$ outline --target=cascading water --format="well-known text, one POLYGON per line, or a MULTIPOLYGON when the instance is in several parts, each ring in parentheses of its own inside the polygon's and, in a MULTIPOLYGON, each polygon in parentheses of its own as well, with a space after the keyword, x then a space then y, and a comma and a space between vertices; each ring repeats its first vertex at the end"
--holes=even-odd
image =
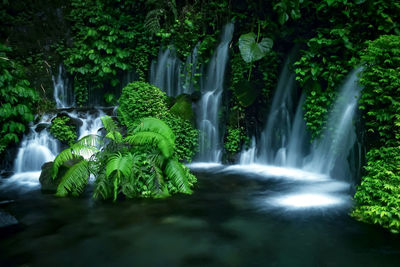
MULTIPOLYGON (((11 186, 12 184, 23 185, 30 187, 36 187, 40 185, 38 179, 40 175, 42 165, 47 162, 52 161, 61 150, 61 143, 51 135, 48 129, 52 121, 57 115, 52 115, 43 115, 39 122, 31 125, 29 133, 24 136, 14 162, 14 170, 15 174, 5 182, 2 186, 11 186)), ((64 109, 73 105, 70 99, 71 94, 68 89, 67 83, 63 78, 63 71, 60 64, 57 78, 53 77, 54 89, 54 97, 58 109, 63 109, 61 112, 77 121, 79 126, 77 133, 79 139, 89 134, 97 134, 99 129, 103 127, 100 118, 106 114, 103 111, 98 109, 86 112, 68 112, 64 109)))
POLYGON ((198 50, 200 45, 200 41, 195 47, 192 52, 187 58, 184 65, 177 56, 174 48, 170 47, 166 48, 164 51, 160 50, 157 61, 152 63, 150 74, 150 83, 166 92, 167 95, 175 97, 184 93, 189 94, 194 91, 195 74, 197 73, 197 66, 198 50))
POLYGON ((358 75, 361 71, 361 67, 351 72, 342 87, 328 119, 326 128, 323 133, 321 138, 314 143, 311 155, 306 161, 304 168, 314 172, 329 174, 334 171, 336 176, 342 177, 351 176, 347 160, 347 157, 356 140, 355 127, 353 123, 355 113, 357 109, 358 100, 362 89, 358 82, 358 75))
POLYGON ((64 73, 62 65, 60 63, 58 70, 58 74, 56 78, 53 74, 52 77, 53 85, 54 89, 53 96, 56 103, 56 107, 59 108, 67 108, 73 106, 73 97, 72 90, 68 90, 68 84, 67 79, 63 78, 64 73))
POLYGON ((268 202, 275 206, 284 206, 288 208, 301 208, 343 205, 349 202, 349 197, 345 192, 351 188, 352 176, 348 158, 356 140, 355 127, 353 123, 361 88, 357 81, 361 68, 350 73, 340 89, 337 98, 329 115, 325 129, 321 137, 311 144, 306 130, 302 107, 304 100, 304 94, 300 98, 295 94, 294 75, 288 71, 288 63, 287 61, 283 68, 268 118, 267 124, 258 143, 253 141, 251 147, 247 150, 242 152, 239 165, 228 167, 226 171, 249 172, 262 176, 291 179, 296 182, 275 195, 267 198, 268 202), (343 182, 332 179, 333 178, 347 181, 343 182))
POLYGON ((42 127, 50 124, 52 117, 43 116, 39 123, 30 127, 30 133, 23 138, 21 145, 21 147, 18 152, 14 165, 14 171, 17 173, 31 171, 40 171, 42 166, 45 162, 53 160, 59 151, 59 145, 57 141, 49 134, 46 128, 44 128, 40 131, 37 130, 38 126, 42 127))
POLYGON ((202 84, 201 89, 202 96, 198 104, 198 110, 197 114, 198 118, 198 126, 201 132, 199 142, 200 149, 197 160, 201 162, 210 162, 219 163, 221 159, 221 137, 219 133, 219 115, 224 84, 224 80, 226 67, 229 56, 228 55, 229 44, 232 39, 234 27, 232 22, 224 27, 220 43, 216 49, 208 67, 207 73, 202 84))

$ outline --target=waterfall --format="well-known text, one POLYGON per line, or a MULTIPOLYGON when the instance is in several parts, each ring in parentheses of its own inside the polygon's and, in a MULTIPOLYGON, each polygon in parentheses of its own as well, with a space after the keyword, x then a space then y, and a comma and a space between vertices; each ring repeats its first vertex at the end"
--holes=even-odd
POLYGON ((216 49, 210 61, 206 75, 202 83, 201 90, 202 97, 199 102, 197 115, 198 117, 198 126, 201 132, 200 134, 199 143, 200 149, 198 157, 198 161, 219 163, 221 159, 221 137, 219 131, 219 115, 223 90, 225 72, 228 59, 228 54, 229 44, 232 40, 234 25, 231 23, 225 26, 223 30, 220 43, 216 49))
POLYGON ((194 91, 195 81, 195 74, 197 73, 198 53, 200 42, 198 42, 191 54, 187 58, 184 65, 177 56, 174 47, 169 47, 164 50, 160 49, 157 61, 152 62, 150 73, 150 83, 163 90, 169 96, 175 97, 184 93, 189 94, 194 91))
POLYGON ((320 139, 314 142, 312 152, 305 165, 305 169, 320 173, 330 174, 333 170, 337 176, 347 176, 351 175, 349 166, 347 162, 347 158, 356 140, 355 127, 353 123, 361 90, 362 89, 358 82, 358 75, 361 71, 361 67, 350 73, 341 87, 337 98, 330 113, 327 121, 327 125, 320 139))
POLYGON ((304 102, 304 96, 298 97, 298 91, 296 85, 294 73, 290 71, 289 66, 292 62, 292 56, 289 56, 284 65, 281 72, 268 116, 265 128, 261 134, 259 143, 256 149, 256 155, 252 163, 256 162, 262 164, 271 164, 279 166, 300 167, 304 156, 307 150, 308 136, 306 132, 306 126, 303 117, 303 113, 302 106, 304 102))
POLYGON ((261 135, 259 142, 255 142, 250 149, 241 152, 240 164, 261 164, 289 168, 297 168, 304 171, 343 178, 351 177, 350 169, 347 158, 356 141, 355 129, 353 122, 361 89, 358 83, 358 75, 362 69, 357 69, 350 73, 340 89, 336 100, 328 117, 326 128, 320 138, 315 140, 310 145, 309 136, 307 132, 302 108, 305 98, 304 94, 298 97, 296 91, 294 74, 289 71, 289 60, 287 60, 282 70, 267 120, 267 124, 261 135))
POLYGON ((56 78, 53 74, 52 76, 53 86, 54 90, 53 91, 53 96, 56 103, 56 107, 59 108, 67 108, 73 106, 73 97, 72 90, 69 90, 68 85, 68 80, 63 78, 64 72, 62 65, 60 63, 58 70, 58 74, 56 78))
POLYGON ((52 161, 59 152, 59 145, 57 141, 50 135, 46 128, 39 130, 37 126, 42 126, 41 127, 50 125, 51 119, 54 117, 44 116, 39 123, 31 126, 29 134, 24 137, 21 143, 14 165, 14 171, 17 173, 25 172, 40 171, 42 166, 45 162, 52 161))

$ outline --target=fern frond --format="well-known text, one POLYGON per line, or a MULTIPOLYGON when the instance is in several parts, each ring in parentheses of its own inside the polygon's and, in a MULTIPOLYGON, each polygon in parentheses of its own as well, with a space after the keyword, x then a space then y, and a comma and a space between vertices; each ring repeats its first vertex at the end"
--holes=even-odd
POLYGON ((76 142, 73 146, 75 145, 79 145, 91 147, 96 148, 100 147, 103 143, 102 142, 101 136, 93 134, 89 134, 89 135, 83 137, 76 142))
POLYGON ((162 135, 158 133, 152 132, 139 132, 125 138, 125 139, 129 144, 134 145, 152 146, 156 146, 161 152, 165 158, 170 158, 173 154, 175 148, 173 143, 172 143, 166 138, 162 135))
POLYGON ((134 134, 140 132, 154 132, 162 135, 167 138, 170 142, 174 144, 175 142, 175 135, 171 128, 163 121, 159 119, 152 117, 148 117, 140 119, 139 124, 139 125, 135 127, 132 132, 134 134))
POLYGON ((90 173, 89 172, 88 167, 89 161, 83 160, 70 167, 69 169, 61 179, 60 183, 57 188, 56 196, 64 197, 68 195, 69 192, 74 191, 78 192, 79 194, 83 192, 84 189, 87 184, 90 173))
POLYGON ((91 155, 98 151, 97 147, 88 146, 77 143, 72 146, 64 150, 58 154, 54 161, 53 165, 52 174, 52 178, 55 179, 58 173, 59 167, 69 160, 76 159, 87 156, 87 155, 91 155))
POLYGON ((111 117, 106 115, 106 116, 101 117, 101 120, 107 132, 106 136, 105 137, 112 140, 117 143, 121 143, 123 140, 123 138, 120 132, 119 131, 118 127, 114 121, 111 117))
POLYGON ((134 159, 132 155, 133 154, 128 153, 124 154, 118 152, 111 156, 106 165, 106 176, 109 177, 114 173, 117 173, 118 176, 121 176, 121 174, 126 177, 130 176, 132 172, 132 168, 134 164, 134 159))
POLYGON ((178 188, 179 192, 185 193, 187 194, 191 194, 192 192, 189 185, 188 179, 184 170, 179 162, 175 160, 169 160, 167 164, 165 169, 165 173, 168 179, 172 181, 174 185, 178 188))
POLYGON ((94 190, 93 195, 94 198, 99 199, 100 197, 105 200, 111 198, 113 194, 113 189, 112 182, 108 179, 107 178, 104 172, 101 172, 96 178, 94 190))
POLYGON ((145 19, 144 24, 144 29, 148 32, 152 34, 154 34, 160 31, 161 27, 160 23, 161 17, 164 13, 165 12, 164 9, 158 8, 160 9, 155 9, 148 12, 145 19))

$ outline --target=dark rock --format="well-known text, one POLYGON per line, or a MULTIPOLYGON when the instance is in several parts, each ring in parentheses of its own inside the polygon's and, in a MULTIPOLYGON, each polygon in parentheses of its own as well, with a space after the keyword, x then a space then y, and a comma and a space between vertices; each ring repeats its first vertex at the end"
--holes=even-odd
POLYGON ((4 179, 10 178, 13 174, 14 176, 14 172, 12 171, 4 171, 4 170, 0 172, 0 177, 4 179))
POLYGON ((39 178, 39 181, 41 185, 41 189, 42 193, 52 194, 57 192, 56 191, 61 179, 68 170, 71 167, 75 164, 81 161, 83 159, 82 157, 78 159, 73 159, 65 162, 62 166, 60 166, 57 176, 54 180, 52 177, 53 166, 53 162, 48 162, 42 165, 42 169, 41 174, 39 178))
POLYGON ((190 96, 192 101, 195 102, 199 100, 200 100, 201 96, 201 92, 200 91, 197 91, 193 92, 190 96))
POLYGON ((11 215, 7 212, 3 210, 0 209, 0 228, 12 226, 13 225, 17 225, 18 223, 17 219, 11 215))
POLYGON ((55 193, 58 185, 60 181, 60 179, 54 179, 52 178, 52 174, 53 162, 47 162, 42 165, 42 169, 41 174, 39 178, 39 181, 41 185, 41 191, 44 193, 55 193))
POLYGON ((35 130, 38 134, 39 133, 43 130, 49 127, 49 123, 40 123, 36 125, 35 130))

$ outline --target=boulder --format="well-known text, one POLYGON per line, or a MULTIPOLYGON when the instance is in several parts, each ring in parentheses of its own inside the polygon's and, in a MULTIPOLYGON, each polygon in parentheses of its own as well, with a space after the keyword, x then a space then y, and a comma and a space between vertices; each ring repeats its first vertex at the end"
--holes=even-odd
POLYGON ((61 179, 68 170, 71 167, 75 164, 81 161, 83 159, 82 157, 78 159, 73 159, 66 162, 61 166, 60 166, 58 174, 56 178, 54 180, 52 177, 53 162, 48 162, 43 164, 41 174, 39 178, 39 181, 41 185, 41 189, 42 193, 52 194, 56 193, 57 189, 58 186, 61 180, 61 179))

